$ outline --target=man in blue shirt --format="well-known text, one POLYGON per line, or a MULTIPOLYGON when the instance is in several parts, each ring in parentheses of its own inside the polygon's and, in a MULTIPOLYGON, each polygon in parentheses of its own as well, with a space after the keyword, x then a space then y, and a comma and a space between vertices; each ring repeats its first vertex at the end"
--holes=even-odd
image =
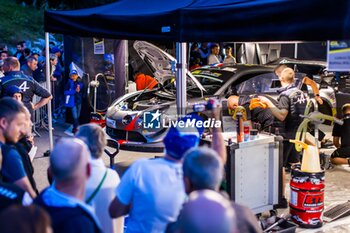
POLYGON ((6 76, 2 78, 1 85, 1 92, 3 97, 6 89, 10 86, 14 85, 19 87, 23 93, 23 97, 22 101, 29 111, 32 117, 33 122, 33 111, 45 105, 52 99, 52 94, 43 87, 31 77, 24 74, 20 69, 20 65, 18 60, 14 57, 10 57, 6 59, 5 58, 3 68, 6 76), (41 97, 40 101, 34 104, 32 102, 34 95, 41 97))
POLYGON ((92 208, 84 202, 85 198, 85 188, 86 182, 90 175, 90 168, 89 159, 91 155, 87 146, 82 140, 75 138, 63 138, 57 142, 50 156, 50 166, 55 182, 48 188, 41 193, 34 203, 43 207, 49 214, 51 218, 53 231, 56 233, 98 233, 102 232, 97 219, 92 208))
POLYGON ((25 107, 19 102, 9 97, 5 97, 0 100, 0 140, 3 157, 1 174, 3 178, 3 180, 9 183, 13 183, 30 194, 30 196, 34 198, 36 195, 29 181, 24 169, 21 157, 15 148, 9 144, 15 144, 26 132, 28 126, 29 114, 25 107))

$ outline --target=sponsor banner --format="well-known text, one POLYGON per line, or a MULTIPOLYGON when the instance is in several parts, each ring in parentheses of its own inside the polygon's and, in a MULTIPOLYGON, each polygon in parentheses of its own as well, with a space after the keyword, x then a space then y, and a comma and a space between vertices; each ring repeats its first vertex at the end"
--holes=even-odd
POLYGON ((328 71, 350 71, 350 40, 344 40, 342 41, 328 41, 327 59, 327 63, 328 71))
POLYGON ((102 38, 93 38, 94 48, 94 54, 104 54, 105 52, 104 39, 102 38))

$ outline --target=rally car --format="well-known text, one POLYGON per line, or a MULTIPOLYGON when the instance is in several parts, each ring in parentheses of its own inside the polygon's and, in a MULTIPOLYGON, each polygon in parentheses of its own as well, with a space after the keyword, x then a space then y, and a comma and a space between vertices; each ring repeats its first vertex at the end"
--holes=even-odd
MULTIPOLYGON (((174 70, 175 59, 165 52, 152 44, 142 41, 135 41, 134 47, 140 57, 143 59, 153 72, 154 76, 159 83, 157 88, 129 93, 115 100, 108 109, 106 115, 106 131, 108 135, 122 143, 137 144, 145 144, 161 142, 168 128, 170 122, 177 119, 176 110, 176 86, 174 70)), ((280 87, 280 83, 277 76, 273 72, 275 65, 254 65, 238 64, 228 66, 199 68, 187 73, 187 101, 186 113, 194 112, 199 103, 204 105, 209 97, 214 97, 220 99, 224 99, 233 94, 244 95, 257 94, 266 96, 275 102, 278 95, 277 91, 280 87)), ((328 86, 321 89, 320 94, 325 103, 325 107, 319 109, 325 114, 334 115, 335 101, 334 90, 328 86)), ((296 71, 296 81, 299 82, 307 73, 296 71)), ((306 92, 311 94, 311 90, 304 86, 306 92)), ((208 118, 207 113, 202 113, 203 118, 208 118)))

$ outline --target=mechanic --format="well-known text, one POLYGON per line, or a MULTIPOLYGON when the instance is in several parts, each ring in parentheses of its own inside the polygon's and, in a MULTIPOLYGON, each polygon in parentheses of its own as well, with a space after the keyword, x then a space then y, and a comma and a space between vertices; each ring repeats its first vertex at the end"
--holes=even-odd
POLYGON ((259 129, 266 132, 276 133, 275 130, 277 128, 281 128, 281 125, 277 119, 276 120, 270 109, 261 107, 256 107, 250 110, 250 104, 252 99, 258 97, 255 95, 250 95, 244 96, 246 95, 239 96, 235 95, 231 95, 228 99, 227 102, 228 108, 232 110, 239 106, 243 106, 245 108, 247 115, 247 119, 253 121, 251 122, 256 123, 260 124, 260 125, 259 129))
MULTIPOLYGON (((283 149, 283 166, 284 168, 282 174, 283 186, 283 190, 285 190, 285 167, 290 165, 295 164, 300 162, 300 154, 296 150, 294 144, 289 142, 290 139, 294 139, 296 135, 297 129, 303 119, 299 116, 304 113, 307 103, 307 98, 303 92, 299 88, 295 86, 295 72, 290 68, 286 68, 281 72, 280 79, 282 88, 280 94, 278 98, 278 106, 276 106, 267 98, 263 96, 259 96, 260 101, 265 104, 270 108, 272 113, 276 118, 284 123, 283 138, 284 136, 283 149)), ((284 196, 277 208, 288 208, 288 202, 284 196)))
MULTIPOLYGON (((322 97, 321 99, 319 92, 319 89, 316 82, 308 77, 306 75, 299 84, 298 87, 300 89, 302 89, 302 85, 305 84, 311 87, 315 97, 314 97, 318 104, 322 105, 323 103, 322 97)), ((281 65, 276 66, 274 70, 274 72, 279 78, 280 80, 281 73, 285 68, 289 68, 288 66, 284 64, 279 64, 281 65)))
POLYGON ((137 91, 147 89, 151 90, 152 89, 157 86, 158 83, 156 79, 150 76, 145 74, 138 71, 137 70, 134 74, 134 80, 136 84, 136 87, 137 91))
MULTIPOLYGON (((309 78, 310 77, 305 76, 302 80, 298 85, 297 87, 301 90, 302 90, 303 83, 311 87, 314 95, 314 97, 318 104, 321 105, 323 104, 323 101, 319 93, 319 89, 316 82, 309 78)), ((281 72, 286 68, 290 68, 288 66, 284 64, 279 64, 281 65, 276 66, 274 70, 274 72, 279 78, 280 79, 281 72)), ((325 133, 321 130, 319 128, 319 136, 318 138, 321 143, 321 146, 327 143, 327 141, 325 138, 325 133)), ((308 130, 309 130, 311 135, 314 135, 314 127, 315 126, 311 125, 308 130)))
POLYGON ((332 134, 333 138, 333 142, 337 149, 332 153, 331 158, 331 162, 336 165, 348 164, 350 167, 350 139, 349 135, 350 129, 350 103, 346 103, 348 104, 343 105, 342 109, 343 117, 344 124, 342 126, 337 124, 334 124, 334 126, 332 134))

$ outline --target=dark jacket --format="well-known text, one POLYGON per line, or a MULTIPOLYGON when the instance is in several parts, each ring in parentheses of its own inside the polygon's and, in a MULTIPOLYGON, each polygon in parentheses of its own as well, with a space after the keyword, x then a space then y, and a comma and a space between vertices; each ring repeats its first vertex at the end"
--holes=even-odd
POLYGON ((32 144, 28 141, 26 137, 21 138, 19 141, 15 146, 17 150, 21 156, 24 168, 28 178, 30 182, 32 187, 37 194, 39 194, 38 189, 37 191, 36 183, 33 176, 34 172, 34 171, 30 157, 28 153, 29 153, 32 147, 32 144))
POLYGON ((46 190, 44 190, 34 201, 34 203, 44 208, 49 214, 51 218, 53 231, 55 233, 101 233, 101 231, 92 217, 81 207, 79 205, 75 207, 65 207, 47 206, 42 198, 43 194, 46 190))

